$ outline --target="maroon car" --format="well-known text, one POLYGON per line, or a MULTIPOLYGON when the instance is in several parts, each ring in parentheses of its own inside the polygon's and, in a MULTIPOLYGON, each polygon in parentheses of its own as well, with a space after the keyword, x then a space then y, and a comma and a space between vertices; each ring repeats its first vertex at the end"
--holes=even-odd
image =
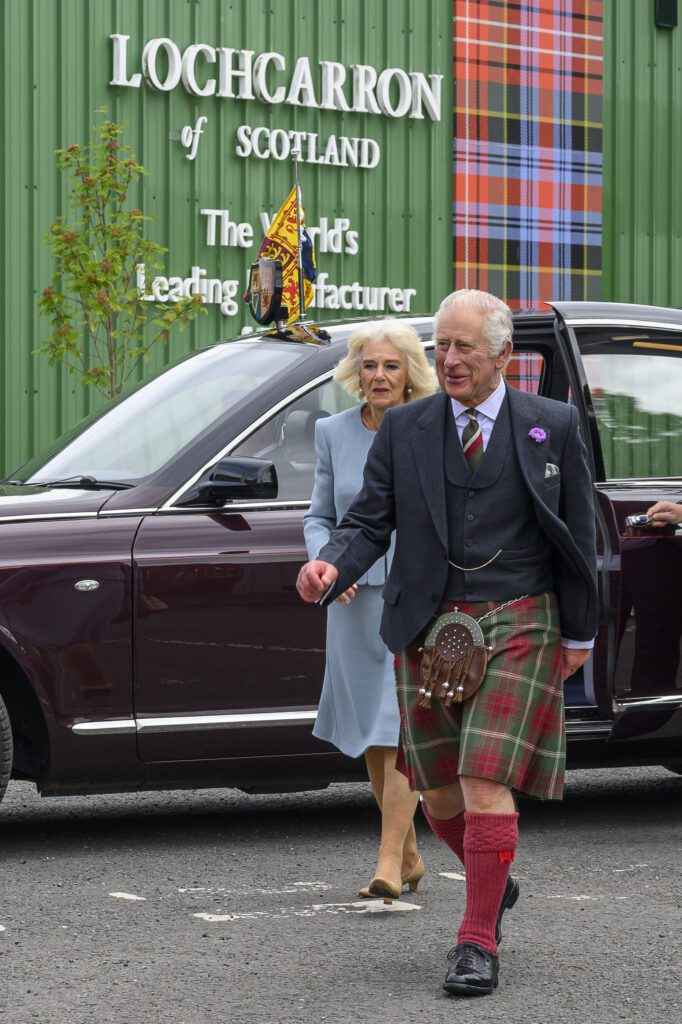
MULTIPOLYGON (((219 344, 188 357, 82 425, 0 484, 0 797, 10 777, 34 780, 43 795, 176 787, 233 786, 249 791, 281 791, 364 777, 364 767, 311 736, 324 668, 324 611, 304 604, 294 591, 297 570, 306 557, 301 522, 314 483, 314 422, 353 403, 331 378, 353 324, 329 326, 327 343, 268 333, 219 344)), ((627 535, 625 520, 661 498, 682 501, 682 312, 639 306, 564 303, 548 313, 516 317, 515 354, 507 375, 510 383, 577 406, 592 465, 598 529, 601 619, 594 655, 566 685, 569 766, 663 764, 682 771, 682 674, 680 670, 682 538, 644 530, 627 535)), ((431 318, 410 319, 431 352, 431 318)))

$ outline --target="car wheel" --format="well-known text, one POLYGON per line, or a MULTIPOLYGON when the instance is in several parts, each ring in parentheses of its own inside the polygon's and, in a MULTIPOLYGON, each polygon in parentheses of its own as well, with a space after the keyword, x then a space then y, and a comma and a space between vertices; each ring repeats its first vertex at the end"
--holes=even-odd
POLYGON ((662 766, 675 774, 682 775, 682 761, 681 763, 671 764, 666 764, 662 766))
POLYGON ((2 800, 10 778, 13 758, 13 742, 11 726, 8 712, 1 696, 0 699, 0 801, 2 800))

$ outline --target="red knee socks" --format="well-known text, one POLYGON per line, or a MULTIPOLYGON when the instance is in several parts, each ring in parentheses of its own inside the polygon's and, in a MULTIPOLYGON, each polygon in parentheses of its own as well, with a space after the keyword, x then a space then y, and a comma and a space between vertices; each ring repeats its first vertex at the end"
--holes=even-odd
POLYGON ((457 856, 464 865, 464 859, 465 814, 463 812, 450 819, 437 819, 432 817, 426 808, 426 804, 422 800, 421 805, 424 815, 432 830, 439 840, 445 843, 457 856))
POLYGON ((497 917, 518 840, 518 814, 486 814, 465 812, 464 860, 466 872, 466 909, 457 939, 458 943, 471 942, 480 946, 496 955, 495 930, 497 917))

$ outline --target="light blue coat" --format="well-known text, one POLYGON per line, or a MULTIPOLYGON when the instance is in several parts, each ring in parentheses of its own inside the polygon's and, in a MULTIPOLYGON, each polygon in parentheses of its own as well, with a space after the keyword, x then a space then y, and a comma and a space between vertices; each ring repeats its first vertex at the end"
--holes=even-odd
MULTIPOLYGON (((376 433, 365 427, 362 421, 360 405, 332 416, 317 420, 315 434, 317 461, 314 487, 309 511, 304 515, 304 533, 309 559, 317 559, 321 549, 328 541, 332 531, 346 512, 362 485, 365 462, 376 433)), ((374 563, 356 582, 360 585, 383 586, 388 575, 396 539, 392 538, 387 554, 374 563)))
MULTIPOLYGON (((370 747, 397 747, 400 724, 393 669, 393 658, 379 636, 379 627, 383 606, 381 592, 387 577, 393 551, 393 540, 389 550, 358 579, 359 590, 349 604, 332 603, 328 608, 325 674, 314 732, 315 736, 331 743, 348 756, 358 757, 370 747)), ((304 531, 309 557, 315 559, 361 487, 366 458, 376 434, 363 425, 359 406, 316 422, 315 442, 318 461, 310 509, 304 517, 304 531)))

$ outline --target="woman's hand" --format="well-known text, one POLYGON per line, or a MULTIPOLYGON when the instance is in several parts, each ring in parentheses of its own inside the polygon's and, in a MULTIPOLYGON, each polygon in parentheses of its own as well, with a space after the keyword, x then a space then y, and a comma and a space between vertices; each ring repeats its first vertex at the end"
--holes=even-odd
POLYGON ((682 505, 667 501, 659 501, 648 509, 647 513, 652 519, 651 525, 661 527, 670 524, 678 524, 682 523, 682 505))
POLYGON ((335 600, 339 603, 344 603, 348 604, 352 600, 356 593, 358 588, 358 584, 354 584, 335 600))

